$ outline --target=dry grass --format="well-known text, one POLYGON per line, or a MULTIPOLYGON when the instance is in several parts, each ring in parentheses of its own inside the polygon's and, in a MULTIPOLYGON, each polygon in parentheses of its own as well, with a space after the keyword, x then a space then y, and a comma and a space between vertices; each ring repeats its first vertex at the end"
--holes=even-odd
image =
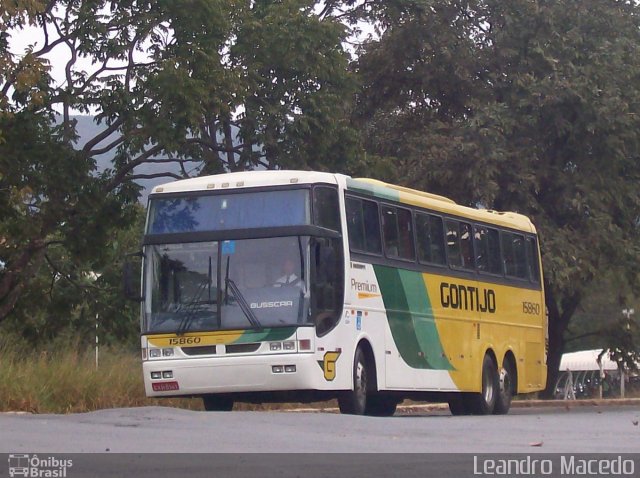
POLYGON ((96 368, 94 350, 79 351, 79 347, 58 345, 54 351, 43 351, 27 354, 22 347, 10 346, 0 343, 0 411, 24 411, 36 413, 61 413, 84 412, 103 408, 144 406, 156 404, 201 410, 201 401, 188 399, 153 400, 145 397, 140 362, 137 353, 119 350, 107 349, 101 351, 99 367, 96 368))
MULTIPOLYGON (((139 352, 104 348, 100 350, 99 365, 96 370, 94 349, 82 349, 75 344, 54 344, 48 350, 33 352, 27 345, 10 345, 11 340, 5 340, 0 343, 0 411, 22 411, 34 413, 73 413, 120 407, 134 407, 156 405, 198 410, 203 410, 201 399, 150 399, 145 396, 139 352)), ((284 410, 299 407, 316 408, 320 409, 336 406, 333 402, 315 404, 275 404, 255 405, 238 403, 235 410, 284 410)))

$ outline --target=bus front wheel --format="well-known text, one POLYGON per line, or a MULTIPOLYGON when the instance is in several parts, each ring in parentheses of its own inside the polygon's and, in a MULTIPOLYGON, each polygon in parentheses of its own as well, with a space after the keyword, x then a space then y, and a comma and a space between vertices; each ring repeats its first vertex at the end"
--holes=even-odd
POLYGON ((345 391, 338 396, 338 403, 340 412, 344 414, 362 415, 366 414, 367 404, 368 376, 368 368, 365 355, 361 347, 358 347, 355 353, 353 371, 353 390, 345 391))
POLYGON ((234 403, 233 399, 223 395, 213 394, 205 395, 202 397, 204 409, 207 411, 232 411, 234 403))
POLYGON ((365 414, 370 416, 385 417, 389 417, 394 415, 397 408, 398 402, 397 398, 381 394, 375 394, 367 397, 367 402, 365 414))

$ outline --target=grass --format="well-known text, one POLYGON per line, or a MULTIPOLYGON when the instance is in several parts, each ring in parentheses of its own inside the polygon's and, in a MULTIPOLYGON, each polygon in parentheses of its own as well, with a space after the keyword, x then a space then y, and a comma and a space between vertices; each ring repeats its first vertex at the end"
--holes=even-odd
MULTIPOLYGON (((151 399, 145 396, 139 352, 114 348, 100 348, 98 369, 95 364, 95 353, 93 349, 80 347, 76 344, 62 343, 54 344, 46 350, 35 351, 25 344, 16 345, 7 339, 0 341, 0 412, 17 411, 36 413, 77 413, 109 408, 158 405, 195 410, 203 410, 201 400, 186 398, 151 399)), ((272 404, 258 405, 237 403, 235 410, 273 410, 303 407, 323 408, 337 405, 332 402, 315 404, 272 404)))
POLYGON ((76 346, 59 346, 54 350, 49 350, 27 353, 15 346, 0 345, 0 411, 23 411, 35 413, 62 413, 83 412, 105 408, 156 405, 176 406, 182 408, 201 409, 200 400, 184 399, 154 400, 145 397, 140 362, 137 353, 122 350, 108 349, 101 349, 99 367, 95 366, 95 354, 93 350, 82 351, 76 346))

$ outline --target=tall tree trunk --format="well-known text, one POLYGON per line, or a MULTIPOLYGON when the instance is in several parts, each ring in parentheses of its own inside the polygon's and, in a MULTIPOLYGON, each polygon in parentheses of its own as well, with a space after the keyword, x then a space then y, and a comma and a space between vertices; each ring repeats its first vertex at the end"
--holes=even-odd
POLYGON ((565 342, 564 334, 574 313, 580 302, 580 294, 576 293, 569 297, 563 298, 559 306, 556 295, 546 283, 545 285, 545 300, 548 313, 548 334, 547 379, 545 389, 541 394, 542 398, 550 399, 554 397, 556 384, 559 373, 559 367, 564 350, 565 342))

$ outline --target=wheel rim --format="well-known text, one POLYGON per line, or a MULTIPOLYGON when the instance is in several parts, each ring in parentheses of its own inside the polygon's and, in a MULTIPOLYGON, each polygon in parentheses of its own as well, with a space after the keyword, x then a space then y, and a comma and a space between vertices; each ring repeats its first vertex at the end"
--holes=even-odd
POLYGON ((509 397, 511 394, 511 383, 510 376, 507 370, 503 368, 500 374, 500 390, 501 394, 505 397, 509 397))
POLYGON ((495 391, 494 389, 494 385, 490 371, 486 371, 483 375, 483 395, 484 399, 487 404, 491 404, 494 398, 495 391))

